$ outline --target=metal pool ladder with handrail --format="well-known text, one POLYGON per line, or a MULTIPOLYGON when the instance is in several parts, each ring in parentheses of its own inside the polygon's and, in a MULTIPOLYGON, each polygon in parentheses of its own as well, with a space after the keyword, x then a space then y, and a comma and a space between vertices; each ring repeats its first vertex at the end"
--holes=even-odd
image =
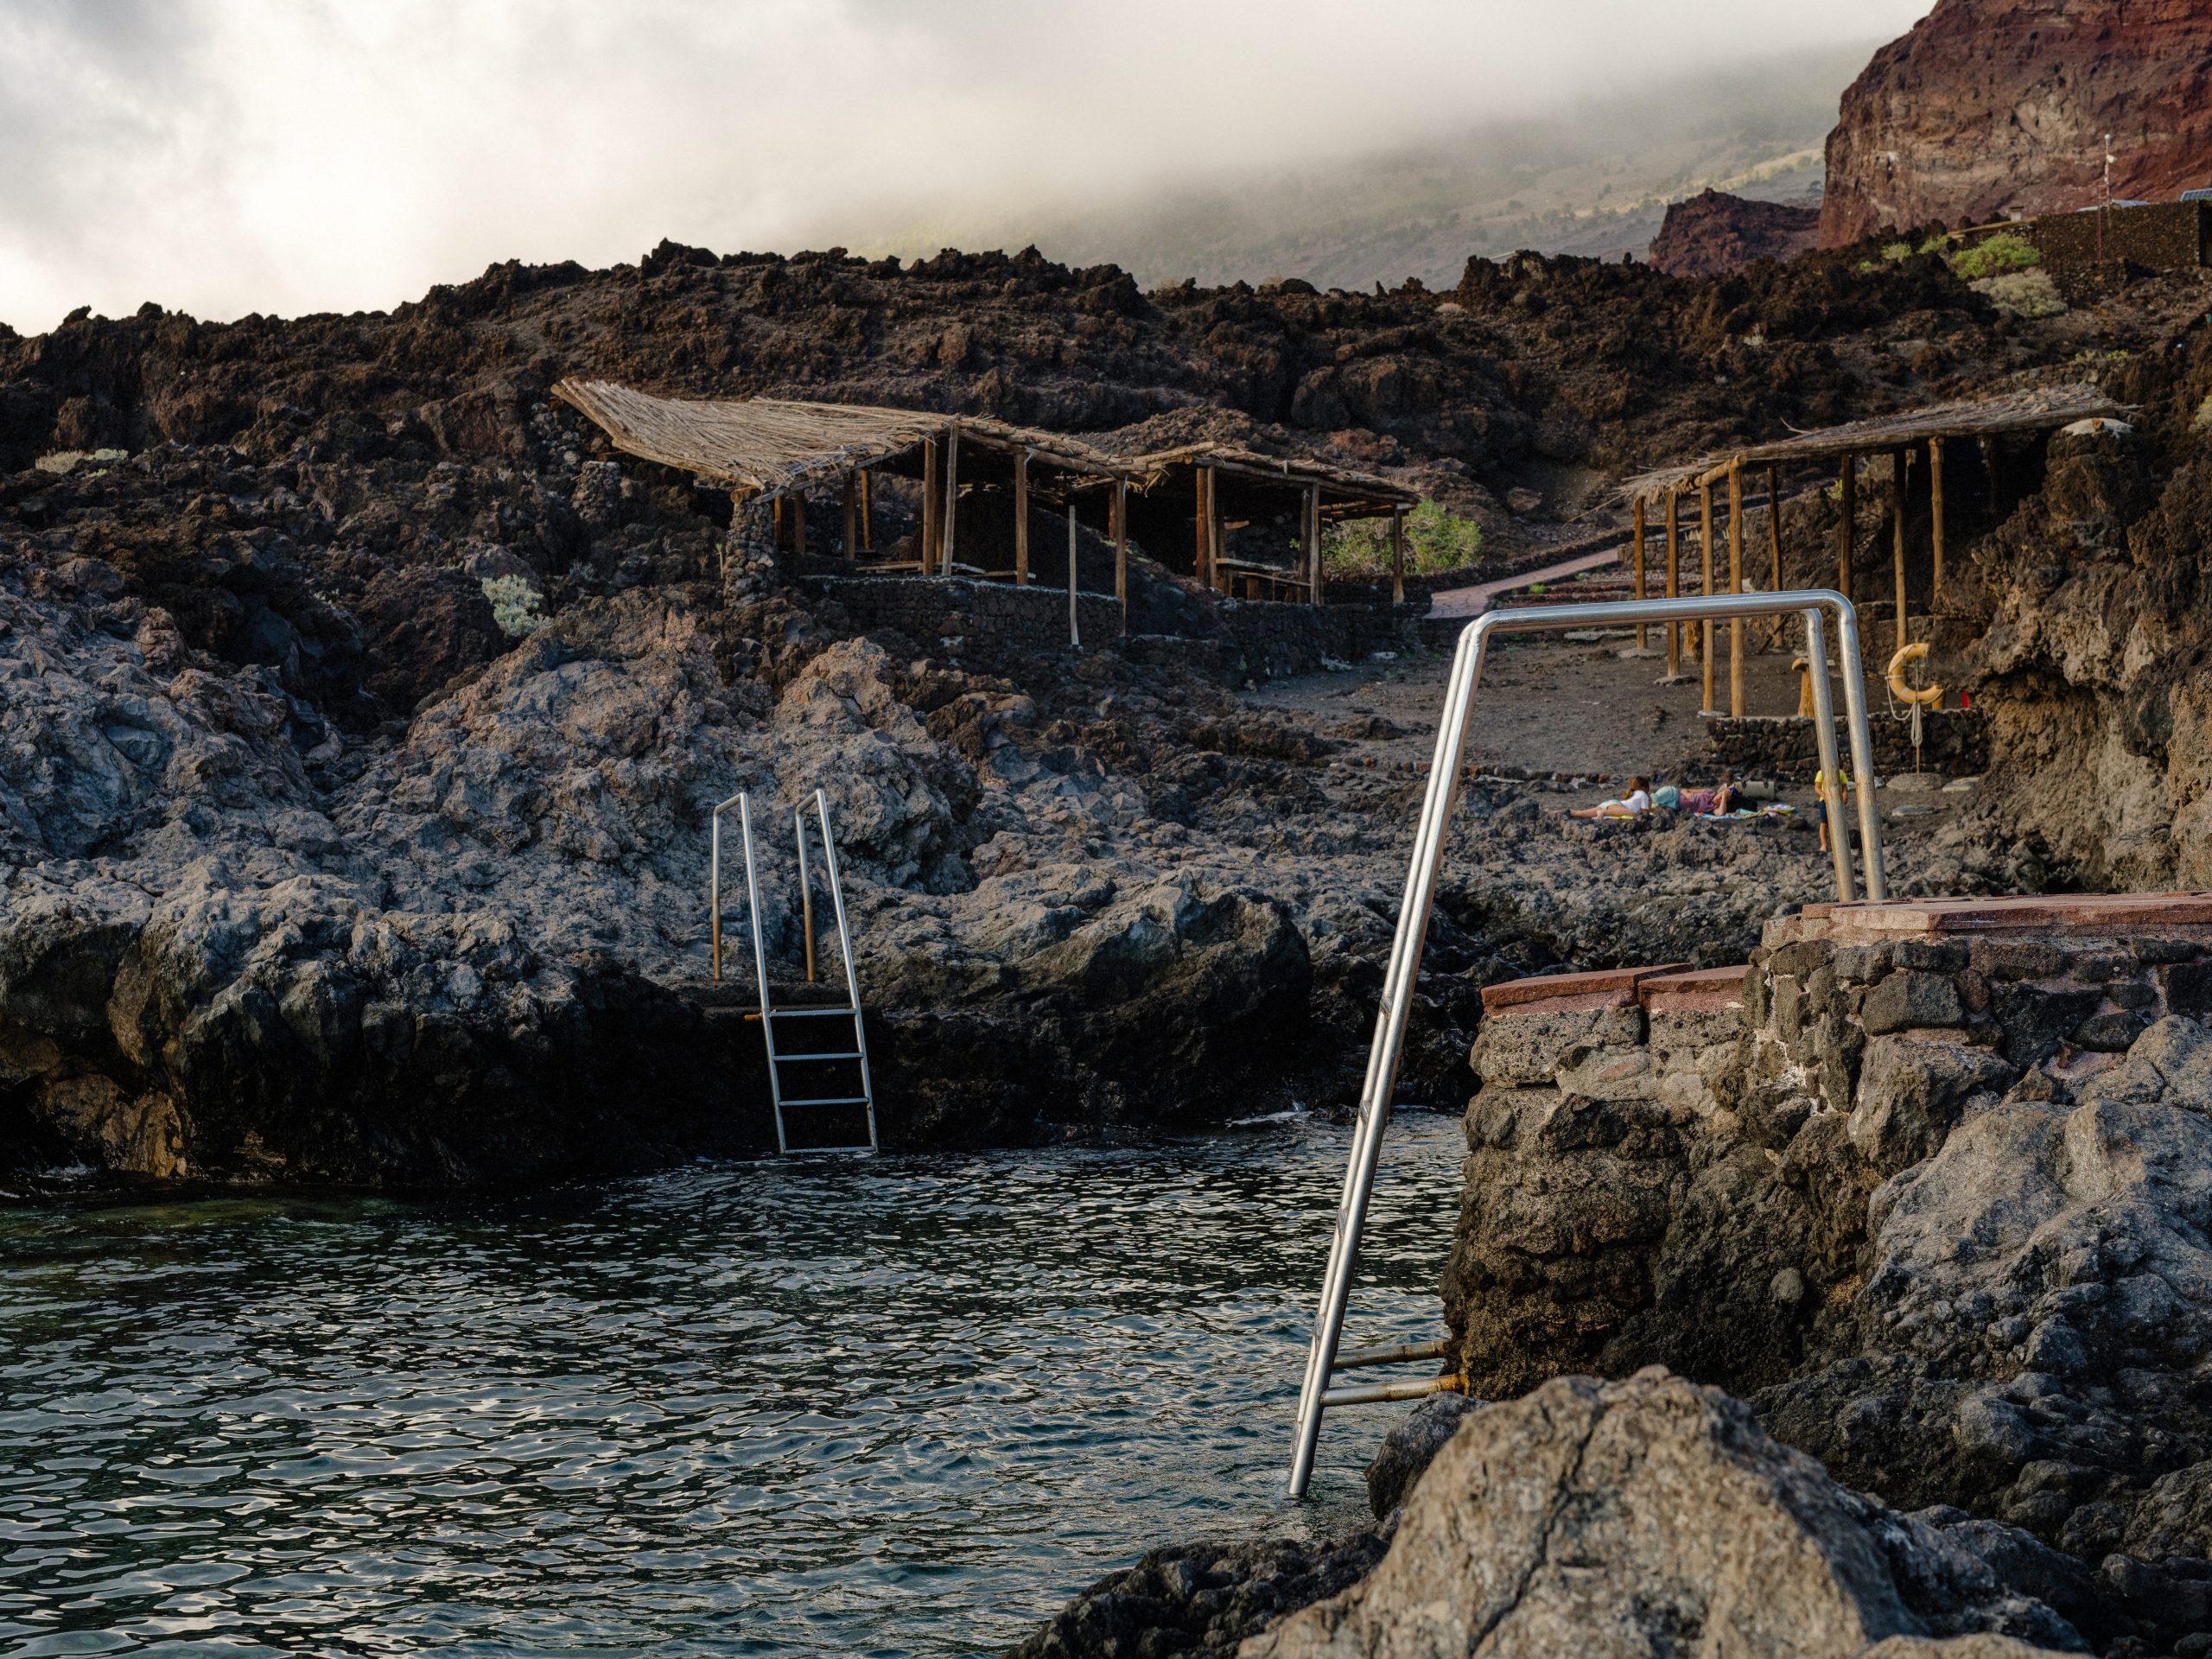
POLYGON ((1831 590, 1804 590, 1534 607, 1485 613, 1462 631, 1456 652, 1357 1115, 1344 1184, 1301 1389, 1288 1491, 1294 1501, 1307 1491, 1323 1413, 1332 1407, 1464 1390, 1464 1376, 1331 1389, 1338 1370, 1446 1358, 1446 1341, 1338 1353, 1339 1343, 1361 1235, 1395 1086, 1452 816, 1462 779, 1463 755, 1478 683, 1490 637, 1500 632, 1546 632, 1618 625, 1802 613, 1805 622, 1822 788, 1839 900, 1853 902, 1852 861, 1844 825, 1822 613, 1835 616, 1867 897, 1876 902, 1887 898, 1878 815, 1872 798, 1872 757, 1856 612, 1848 599, 1831 590))
MULTIPOLYGON (((787 1108, 862 1107, 868 1136, 865 1145, 804 1147, 810 1152, 872 1152, 880 1150, 864 1026, 849 933, 824 791, 817 788, 810 801, 820 831, 822 866, 831 904, 847 989, 845 1005, 772 1007, 765 945, 748 793, 742 791, 715 806, 711 816, 710 879, 710 930, 713 979, 720 983, 722 967, 721 874, 722 818, 734 806, 739 813, 746 872, 751 939, 759 985, 760 1024, 764 1033, 779 1154, 791 1152, 785 1116, 787 1108), (816 1039, 807 1052, 787 1052, 778 1046, 779 1021, 849 1020, 850 1048, 823 1047, 838 1040, 836 1037, 816 1039), (856 1068, 858 1093, 791 1097, 785 1093, 785 1068, 800 1067, 802 1076, 820 1077, 829 1066, 856 1068)), ((817 979, 816 944, 805 807, 793 809, 807 981, 811 985, 817 979)))

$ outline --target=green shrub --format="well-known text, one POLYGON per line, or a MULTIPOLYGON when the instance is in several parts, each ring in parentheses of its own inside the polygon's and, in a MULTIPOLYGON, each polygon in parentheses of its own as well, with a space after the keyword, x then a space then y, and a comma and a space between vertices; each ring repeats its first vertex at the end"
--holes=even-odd
POLYGON ((1995 234, 1959 250, 1948 259, 1954 270, 1961 278, 1972 282, 2038 266, 2043 261, 2039 251, 2023 234, 2007 232, 1995 234))
POLYGON ((1910 243, 1898 241, 1884 245, 1880 251, 1883 260, 1891 263, 1900 263, 1912 257, 1915 251, 1910 243))
MULTIPOLYGON (((1465 568, 1478 560, 1484 536, 1478 523, 1456 516, 1434 499, 1424 499, 1406 516, 1406 573, 1410 575, 1434 575, 1465 568)), ((1373 579, 1389 575, 1391 562, 1391 536, 1388 518, 1352 521, 1325 529, 1323 539, 1323 563, 1328 575, 1341 579, 1373 579)))
POLYGON ((523 575, 508 575, 484 579, 480 584, 486 599, 492 605, 495 624, 510 638, 520 638, 536 630, 545 620, 541 609, 542 595, 523 575))

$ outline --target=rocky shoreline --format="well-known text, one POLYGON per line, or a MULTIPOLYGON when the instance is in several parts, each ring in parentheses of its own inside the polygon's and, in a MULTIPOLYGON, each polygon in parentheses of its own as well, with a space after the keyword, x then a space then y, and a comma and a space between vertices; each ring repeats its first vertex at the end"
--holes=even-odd
POLYGON ((2207 1176, 2212 1166, 2212 900, 2179 896, 1825 906, 1773 925, 1747 969, 1570 975, 1497 988, 1478 1046, 1463 1210, 1442 1294, 1453 1346, 1443 1366, 1497 1405, 1437 1395, 1386 1441, 1369 1477, 1382 1532, 1306 1548, 1159 1554, 1095 1588, 1020 1650, 1027 1655, 1240 1651, 1246 1655, 1694 1652, 2200 1655, 2212 1649, 2212 1427, 2203 1317, 2212 1303, 2207 1176))

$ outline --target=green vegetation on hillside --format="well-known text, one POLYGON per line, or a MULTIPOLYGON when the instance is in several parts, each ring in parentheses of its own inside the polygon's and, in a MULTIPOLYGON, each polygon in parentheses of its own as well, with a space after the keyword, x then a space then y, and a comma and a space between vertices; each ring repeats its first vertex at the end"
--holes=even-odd
MULTIPOLYGON (((1477 562, 1484 539, 1479 524, 1456 516, 1434 499, 1424 499, 1406 516, 1407 575, 1432 575, 1465 569, 1477 562)), ((1322 551, 1325 571, 1332 577, 1353 580, 1388 578, 1391 566, 1391 536, 1388 518, 1358 520, 1329 527, 1324 531, 1322 551)))

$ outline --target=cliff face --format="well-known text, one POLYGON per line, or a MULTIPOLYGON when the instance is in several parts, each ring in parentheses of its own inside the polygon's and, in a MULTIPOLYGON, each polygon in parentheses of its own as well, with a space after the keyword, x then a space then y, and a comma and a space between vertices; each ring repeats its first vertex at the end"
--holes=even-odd
POLYGON ((1818 210, 1784 203, 1758 201, 1708 189, 1699 195, 1669 206, 1662 231, 1649 245, 1650 264, 1670 275, 1689 277, 1715 276, 1743 270, 1764 258, 1787 259, 1815 245, 1821 218, 1818 210))
POLYGON ((2193 0, 1942 0, 1923 22, 1879 53, 1847 93, 1827 147, 1827 189, 1820 227, 1822 245, 1841 245, 1891 226, 1988 221, 2015 207, 2032 214, 2086 207, 2101 194, 2104 134, 2113 135, 2113 196, 2159 200, 2212 180, 2212 10, 2193 0))

